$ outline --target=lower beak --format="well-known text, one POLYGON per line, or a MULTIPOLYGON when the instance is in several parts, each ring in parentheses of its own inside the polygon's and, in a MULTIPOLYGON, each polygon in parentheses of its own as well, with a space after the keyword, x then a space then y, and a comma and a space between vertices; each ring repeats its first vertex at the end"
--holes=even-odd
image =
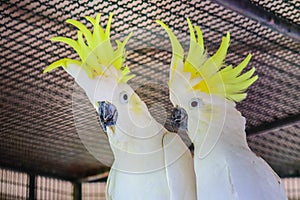
POLYGON ((171 113, 170 122, 170 124, 174 132, 177 132, 179 130, 187 131, 188 120, 188 116, 186 111, 185 110, 185 109, 179 107, 175 107, 171 113))
POLYGON ((107 129, 108 127, 113 130, 117 120, 118 114, 116 107, 112 104, 108 102, 104 101, 100 101, 99 103, 98 101, 98 114, 100 119, 100 123, 103 130, 107 133, 107 129))

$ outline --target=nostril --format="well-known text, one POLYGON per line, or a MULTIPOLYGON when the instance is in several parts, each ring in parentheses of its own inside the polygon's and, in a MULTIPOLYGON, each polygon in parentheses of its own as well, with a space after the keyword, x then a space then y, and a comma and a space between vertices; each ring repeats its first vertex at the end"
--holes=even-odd
POLYGON ((174 113, 171 115, 171 117, 173 120, 178 118, 177 117, 174 113))
POLYGON ((111 120, 113 117, 115 112, 113 111, 112 111, 111 107, 107 107, 104 109, 103 116, 104 120, 107 121, 111 120))
POLYGON ((182 120, 177 118, 174 120, 176 123, 180 123, 181 121, 182 120))
POLYGON ((180 118, 181 120, 181 116, 182 115, 179 114, 175 115, 175 119, 179 120, 180 118))
POLYGON ((104 115, 104 121, 108 121, 113 117, 111 115, 104 115))
POLYGON ((182 121, 183 117, 178 113, 174 114, 173 113, 171 117, 172 121, 173 121, 177 123, 180 123, 182 121))

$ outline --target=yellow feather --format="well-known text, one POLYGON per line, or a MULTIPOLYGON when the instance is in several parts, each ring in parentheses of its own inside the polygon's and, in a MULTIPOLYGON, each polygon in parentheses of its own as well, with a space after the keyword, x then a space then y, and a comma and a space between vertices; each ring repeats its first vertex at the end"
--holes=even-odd
POLYGON ((200 69, 204 77, 210 77, 215 73, 222 67, 224 60, 226 56, 229 45, 230 39, 230 35, 228 32, 226 36, 222 38, 222 42, 219 48, 216 53, 205 62, 200 68, 200 69))
POLYGON ((92 46, 93 45, 93 41, 91 32, 88 30, 86 26, 84 26, 81 22, 71 19, 66 20, 66 22, 70 24, 71 24, 79 29, 83 34, 86 39, 89 46, 92 46))
POLYGON ((252 56, 250 53, 240 64, 231 70, 229 71, 224 72, 223 75, 225 77, 227 76, 232 77, 236 77, 241 74, 241 73, 243 70, 247 65, 249 63, 252 56))
POLYGON ((225 85, 226 89, 226 92, 232 93, 236 93, 243 92, 245 90, 257 80, 258 76, 255 76, 250 79, 244 81, 237 84, 227 84, 225 85))
POLYGON ((77 33, 78 43, 80 51, 80 53, 78 53, 80 56, 81 60, 85 61, 87 57, 87 52, 89 52, 90 51, 83 38, 83 36, 82 32, 78 31, 77 33))
POLYGON ((125 83, 136 76, 135 74, 131 74, 129 75, 124 76, 117 82, 124 83, 125 83))
POLYGON ((194 85, 193 88, 195 90, 199 90, 206 93, 209 93, 209 89, 207 84, 205 80, 201 80, 198 84, 194 85))
POLYGON ((132 33, 130 33, 125 39, 123 42, 117 41, 116 42, 118 46, 117 50, 114 53, 113 58, 114 56, 112 63, 117 69, 121 69, 123 61, 124 61, 125 57, 125 51, 124 53, 125 46, 129 40, 132 35, 132 33))
POLYGON ((198 42, 197 42, 199 46, 203 48, 204 50, 204 43, 201 29, 199 28, 201 27, 195 26, 196 31, 198 39, 198 42))
POLYGON ((226 57, 228 48, 229 48, 230 38, 230 34, 229 31, 226 35, 226 37, 223 37, 222 40, 221 44, 219 48, 215 54, 211 57, 212 61, 216 64, 216 66, 220 68, 222 65, 226 57))
POLYGON ((80 47, 76 41, 72 39, 64 37, 58 36, 59 37, 54 37, 49 40, 53 41, 62 42, 69 45, 70 46, 77 52, 79 56, 81 55, 81 51, 80 47))
POLYGON ((122 72, 122 66, 124 61, 125 55, 125 46, 129 39, 131 34, 127 36, 124 42, 119 42, 116 50, 113 49, 110 39, 110 30, 112 19, 112 14, 110 14, 106 28, 105 33, 103 28, 99 25, 101 16, 101 14, 97 14, 95 19, 91 17, 87 16, 86 19, 92 23, 94 29, 92 34, 87 27, 82 24, 82 23, 72 19, 68 19, 66 22, 78 28, 77 37, 78 37, 77 41, 69 38, 63 37, 55 37, 50 40, 57 41, 65 43, 71 46, 76 52, 80 56, 81 61, 73 61, 70 59, 62 59, 53 63, 44 70, 45 73, 51 70, 60 66, 66 67, 68 63, 74 62, 84 69, 90 78, 94 78, 97 76, 102 76, 109 67, 115 67, 121 76, 117 78, 126 82, 134 76, 130 74, 129 67, 126 72, 122 72), (87 41, 85 43, 84 37, 87 41))
POLYGON ((229 71, 227 70, 232 70, 233 68, 233 66, 231 65, 229 65, 227 66, 220 71, 220 73, 223 73, 229 71))
POLYGON ((106 28, 105 34, 107 35, 105 36, 109 38, 110 36, 110 29, 113 15, 114 14, 110 13, 108 21, 106 28))
POLYGON ((257 76, 252 77, 256 69, 253 68, 247 72, 241 75, 242 71, 245 69, 251 58, 251 54, 248 55, 239 65, 234 68, 230 65, 223 67, 230 41, 230 34, 228 33, 222 39, 221 45, 215 54, 209 58, 206 55, 204 48, 204 44, 201 30, 198 26, 194 26, 198 37, 198 41, 196 41, 194 29, 189 19, 187 19, 188 25, 190 32, 190 48, 186 60, 184 61, 184 52, 174 33, 161 21, 157 21, 167 32, 171 41, 173 53, 173 58, 170 72, 169 87, 175 81, 181 81, 179 80, 173 80, 173 74, 178 70, 176 67, 176 61, 184 62, 184 69, 180 71, 176 73, 187 73, 191 74, 190 79, 193 85, 192 90, 198 90, 205 93, 218 95, 236 102, 242 101, 247 95, 244 91, 257 80, 257 76), (194 78, 201 78, 200 82, 196 83, 194 78))
POLYGON ((81 64, 81 62, 80 61, 67 58, 63 58, 63 59, 58 60, 54 62, 44 69, 43 73, 46 73, 51 71, 56 68, 61 67, 62 67, 66 68, 68 64, 77 64, 79 67, 81 64))
POLYGON ((90 21, 93 25, 94 26, 93 35, 93 39, 95 44, 97 44, 104 40, 105 40, 106 36, 105 37, 105 33, 103 29, 100 25, 99 23, 100 23, 101 14, 97 14, 96 17, 96 21, 94 18, 87 16, 85 18, 90 21))
POLYGON ((254 73, 255 72, 255 68, 253 68, 243 74, 237 77, 230 80, 225 80, 229 83, 234 83, 236 84, 244 81, 250 78, 251 78, 251 77, 254 73))
POLYGON ((166 31, 171 41, 172 47, 172 54, 173 54, 171 66, 170 73, 170 77, 169 82, 173 80, 173 75, 176 68, 176 64, 178 60, 183 60, 184 58, 184 51, 181 45, 178 40, 174 34, 168 27, 166 24, 159 20, 156 20, 156 22, 162 26, 166 31))
POLYGON ((196 42, 196 39, 194 31, 193 26, 189 18, 187 18, 187 21, 190 33, 190 41, 192 41, 196 42))
POLYGON ((227 97, 227 98, 236 102, 239 102, 243 100, 247 97, 247 93, 242 93, 240 94, 232 94, 227 97))
POLYGON ((172 46, 172 50, 173 56, 177 57, 178 58, 183 59, 184 57, 184 51, 181 45, 176 37, 173 33, 168 27, 168 26, 161 21, 159 20, 155 21, 159 24, 165 29, 169 36, 171 41, 172 46))
MULTIPOLYGON (((190 78, 192 79, 198 76, 199 76, 199 68, 206 60, 206 56, 203 55, 204 51, 203 46, 199 45, 199 44, 196 40, 193 27, 189 19, 187 19, 190 33, 190 47, 189 52, 187 56, 186 61, 184 65, 184 70, 185 72, 189 72, 191 73, 191 77, 190 78)), ((198 36, 198 40, 199 38, 199 33, 197 32, 198 36)), ((201 29, 197 30, 199 31, 201 29)))

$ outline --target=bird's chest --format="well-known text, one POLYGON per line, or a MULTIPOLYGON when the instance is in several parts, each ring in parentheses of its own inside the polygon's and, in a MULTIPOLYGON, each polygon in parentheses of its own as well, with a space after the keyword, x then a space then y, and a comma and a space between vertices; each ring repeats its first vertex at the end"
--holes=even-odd
POLYGON ((196 177, 197 183, 197 194, 199 199, 203 198, 206 199, 228 199, 233 200, 237 198, 232 183, 230 171, 227 165, 226 161, 225 156, 222 156, 212 153, 207 156, 208 157, 202 158, 194 158, 195 170, 196 177))
POLYGON ((112 169, 110 173, 110 183, 107 190, 111 199, 122 200, 137 200, 135 199, 152 200, 154 199, 159 200, 164 200, 169 199, 169 190, 166 178, 165 170, 160 170, 153 172, 146 172, 138 174, 123 172, 116 170, 112 169))

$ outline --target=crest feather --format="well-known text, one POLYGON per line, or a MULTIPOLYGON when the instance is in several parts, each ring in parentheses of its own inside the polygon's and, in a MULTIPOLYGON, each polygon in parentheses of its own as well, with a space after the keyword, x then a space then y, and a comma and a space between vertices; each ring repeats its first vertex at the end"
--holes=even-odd
POLYGON ((253 76, 255 69, 253 68, 243 74, 242 73, 250 61, 251 57, 250 53, 238 66, 234 67, 232 65, 226 66, 225 65, 224 61, 226 57, 230 42, 230 33, 228 32, 225 37, 222 38, 221 44, 217 51, 213 56, 209 57, 208 56, 204 48, 204 44, 201 29, 197 26, 193 26, 188 18, 187 21, 190 33, 190 48, 186 59, 184 59, 184 53, 183 48, 174 34, 163 22, 157 21, 167 32, 171 41, 173 54, 171 67, 169 84, 172 84, 178 58, 182 62, 184 62, 184 67, 182 71, 176 71, 179 73, 190 73, 190 84, 196 77, 199 81, 190 86, 194 90, 198 90, 205 93, 218 95, 233 101, 239 102, 246 98, 247 95, 245 91, 258 79, 258 76, 253 76), (196 41, 196 34, 198 39, 196 41))
POLYGON ((111 67, 114 67, 118 73, 117 76, 118 81, 122 82, 126 82, 135 76, 130 73, 128 66, 122 67, 126 56, 125 51, 125 46, 129 39, 132 34, 128 35, 123 42, 116 40, 117 46, 115 51, 110 40, 110 30, 112 19, 113 14, 110 14, 105 31, 100 25, 101 14, 97 14, 95 19, 89 16, 85 17, 93 26, 93 32, 90 31, 85 25, 78 21, 71 19, 66 20, 66 22, 74 26, 78 29, 77 34, 77 40, 65 37, 58 36, 50 39, 53 41, 62 42, 72 47, 76 52, 79 56, 80 60, 76 60, 65 58, 56 61, 45 68, 44 73, 48 72, 56 68, 61 66, 65 68, 70 64, 76 64, 84 69, 87 74, 89 78, 93 79, 97 76, 102 76, 105 72, 105 71, 111 67))
POLYGON ((184 51, 180 43, 174 34, 168 27, 166 24, 159 20, 156 20, 156 22, 162 26, 166 31, 168 34, 171 41, 172 46, 172 50, 173 56, 170 70, 170 74, 172 74, 170 77, 169 82, 169 84, 173 82, 173 75, 174 71, 175 73, 177 60, 183 60, 184 58, 184 51))

